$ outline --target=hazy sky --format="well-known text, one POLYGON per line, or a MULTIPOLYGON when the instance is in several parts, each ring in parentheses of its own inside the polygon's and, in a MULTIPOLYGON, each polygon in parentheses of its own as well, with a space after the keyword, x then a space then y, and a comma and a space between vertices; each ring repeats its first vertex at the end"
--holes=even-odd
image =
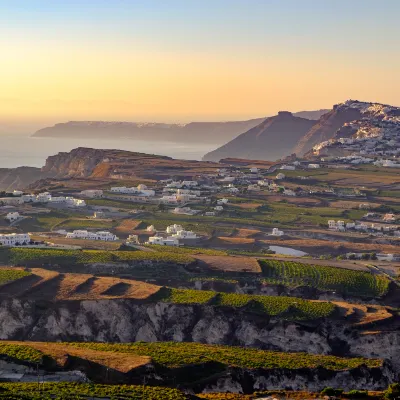
POLYGON ((376 101, 400 105, 400 0, 124 0, 46 0, 0 0, 0 121, 61 121, 75 119, 129 120, 134 121, 173 121, 241 119, 269 115, 283 109, 297 110, 327 108, 348 98, 376 101))

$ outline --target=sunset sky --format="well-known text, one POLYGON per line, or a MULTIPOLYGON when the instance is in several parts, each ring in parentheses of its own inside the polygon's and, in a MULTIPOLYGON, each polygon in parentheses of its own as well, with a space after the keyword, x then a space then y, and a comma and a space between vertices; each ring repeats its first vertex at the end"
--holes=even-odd
POLYGON ((241 0, 82 0, 12 1, 0 0, 0 121, 28 121, 53 122, 77 119, 149 121, 234 120, 271 115, 282 109, 294 111, 326 108, 349 98, 400 105, 400 23, 400 0, 241 0))

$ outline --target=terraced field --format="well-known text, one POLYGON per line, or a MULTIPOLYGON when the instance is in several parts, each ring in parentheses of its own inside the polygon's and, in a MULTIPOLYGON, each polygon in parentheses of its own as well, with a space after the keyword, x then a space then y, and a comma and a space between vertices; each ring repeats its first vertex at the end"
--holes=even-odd
POLYGON ((105 366, 109 362, 121 372, 127 372, 142 365, 153 363, 168 368, 186 367, 192 365, 198 365, 215 362, 228 366, 251 369, 258 368, 270 369, 279 368, 295 369, 302 368, 313 368, 322 367, 332 371, 348 370, 363 365, 371 368, 381 366, 383 361, 379 359, 355 358, 344 358, 327 355, 314 355, 306 353, 289 353, 230 346, 211 345, 191 342, 159 342, 147 343, 143 342, 129 343, 94 343, 88 342, 66 343, 23 342, 3 341, 0 347, 0 354, 11 356, 21 361, 39 361, 41 355, 46 355, 55 359, 61 367, 65 366, 65 356, 71 355, 98 362, 105 366))
POLYGON ((262 281, 268 284, 283 284, 289 286, 309 286, 314 287, 323 291, 336 291, 345 294, 357 296, 372 297, 382 297, 387 293, 389 286, 389 280, 385 277, 378 275, 374 275, 368 272, 358 271, 348 269, 317 265, 307 264, 291 261, 269 260, 259 260, 263 276, 262 281))
POLYGON ((107 277, 98 277, 88 274, 65 274, 38 268, 34 268, 29 275, 19 280, 0 288, 0 298, 9 297, 28 298, 32 300, 77 300, 100 299, 130 298, 135 299, 144 299, 155 293, 159 290, 159 286, 148 284, 144 282, 107 277))

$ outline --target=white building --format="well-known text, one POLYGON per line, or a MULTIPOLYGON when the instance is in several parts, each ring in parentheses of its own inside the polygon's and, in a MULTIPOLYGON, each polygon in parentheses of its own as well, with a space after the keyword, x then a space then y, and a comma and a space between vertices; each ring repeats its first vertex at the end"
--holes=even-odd
POLYGON ((160 236, 153 236, 152 238, 151 236, 146 244, 153 245, 172 246, 179 246, 179 241, 177 238, 171 237, 164 238, 160 236))
POLYGON ((147 227, 146 230, 148 232, 156 232, 156 230, 154 226, 155 225, 151 225, 147 227))
POLYGON ((296 169, 295 166, 291 165, 283 165, 278 169, 283 170, 294 170, 296 169))
POLYGON ((253 173, 258 173, 258 168, 254 167, 253 167, 251 169, 250 167, 250 172, 253 173))
POLYGON ((21 218, 21 215, 17 212, 11 212, 6 215, 6 218, 10 223, 16 221, 21 218))
POLYGON ((99 198, 103 197, 103 190, 95 189, 91 190, 84 190, 79 193, 84 197, 91 198, 99 198))
POLYGON ((285 179, 286 176, 282 173, 278 173, 276 176, 276 179, 280 180, 285 179))
POLYGON ((19 197, 23 195, 23 191, 18 190, 14 190, 12 194, 13 194, 13 196, 19 197))
POLYGON ((51 203, 62 203, 66 202, 66 197, 64 196, 60 196, 56 197, 51 197, 50 200, 51 203))
POLYGON ((329 229, 343 231, 345 230, 345 222, 341 220, 337 221, 337 222, 334 220, 330 220, 329 219, 328 224, 329 229))
POLYGON ((172 212, 175 214, 192 215, 196 214, 199 211, 193 210, 189 207, 176 207, 172 212))
POLYGON ((72 207, 85 207, 86 205, 86 204, 85 200, 77 199, 76 199, 72 197, 67 197, 66 200, 66 205, 72 207))
POLYGON ((218 200, 217 201, 217 205, 224 205, 228 204, 229 200, 225 198, 223 198, 218 200))
POLYGON ((93 218, 96 219, 104 219, 106 216, 104 212, 102 211, 98 211, 94 212, 93 218))
POLYGON ((172 224, 174 225, 171 225, 166 228, 166 232, 169 234, 174 234, 178 232, 179 231, 183 230, 183 228, 182 226, 177 224, 172 224))
POLYGON ((196 181, 182 181, 182 186, 191 187, 193 187, 198 186, 198 182, 196 181))
POLYGON ((51 194, 47 192, 42 192, 44 193, 39 193, 36 197, 36 201, 42 203, 46 203, 50 201, 52 196, 51 195, 51 194))
POLYGON ((214 210, 218 212, 220 212, 224 210, 223 206, 222 205, 218 205, 214 207, 214 210))
POLYGON ((66 238, 73 239, 97 240, 106 241, 114 241, 118 240, 118 237, 110 232, 107 231, 89 232, 86 230, 74 230, 73 232, 67 233, 66 238))
POLYGON ((233 186, 227 188, 227 192, 232 193, 230 194, 235 194, 239 193, 239 189, 233 186))
MULTIPOLYGON (((151 197, 155 196, 155 191, 150 189, 143 189, 139 191, 142 196, 151 197)), ((145 186, 144 184, 143 186, 145 186)))
POLYGON ((273 236, 283 236, 284 234, 285 233, 277 228, 273 228, 272 233, 273 236))
POLYGON ((176 195, 165 195, 160 198, 160 202, 164 204, 176 204, 178 203, 178 199, 176 195))
POLYGON ((147 185, 143 184, 139 184, 137 187, 137 188, 139 191, 143 191, 148 189, 147 185))
POLYGON ((0 234, 0 244, 4 246, 9 246, 26 245, 30 243, 31 239, 29 234, 25 234, 25 233, 21 234, 15 233, 11 233, 13 234, 0 234))
POLYGON ((130 187, 130 188, 124 186, 120 187, 111 187, 110 191, 114 193, 129 194, 137 194, 141 191, 137 189, 139 188, 134 187, 130 187))
POLYGON ((308 164, 308 168, 311 169, 316 169, 320 168, 320 165, 318 164, 308 164))

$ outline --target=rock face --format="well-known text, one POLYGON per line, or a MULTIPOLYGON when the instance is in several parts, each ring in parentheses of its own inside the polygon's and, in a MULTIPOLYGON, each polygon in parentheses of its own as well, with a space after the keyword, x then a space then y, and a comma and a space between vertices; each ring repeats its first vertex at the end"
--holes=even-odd
POLYGON ((16 168, 0 168, 0 190, 11 191, 15 189, 19 189, 24 188, 28 186, 39 179, 48 178, 50 174, 43 172, 38 168, 30 167, 20 167, 16 168))
POLYGON ((54 177, 86 177, 90 176, 97 165, 106 158, 106 151, 102 150, 85 148, 77 148, 69 152, 61 152, 56 155, 48 157, 45 165, 41 171, 50 174, 54 177))
POLYGON ((362 113, 357 109, 344 106, 340 104, 334 106, 332 111, 322 116, 314 126, 302 137, 292 151, 300 156, 304 155, 307 152, 312 149, 312 147, 321 142, 327 141, 335 136, 336 131, 340 129, 344 124, 360 118, 362 113))
POLYGON ((299 351, 314 354, 332 354, 340 356, 357 356, 383 358, 400 367, 400 331, 365 332, 342 321, 328 320, 305 324, 276 319, 231 309, 197 305, 181 305, 162 303, 140 303, 127 299, 68 301, 62 301, 46 305, 14 299, 0 301, 0 315, 2 320, 8 322, 0 325, 0 339, 43 341, 99 341, 116 342, 153 341, 192 341, 211 344, 240 345, 272 350, 295 352, 299 351))
POLYGON ((218 161, 221 159, 231 157, 247 159, 270 160, 276 160, 291 154, 294 147, 298 142, 311 128, 315 123, 315 121, 303 118, 295 117, 289 112, 280 112, 277 116, 268 118, 258 125, 217 149, 205 155, 203 159, 207 161, 218 161))

